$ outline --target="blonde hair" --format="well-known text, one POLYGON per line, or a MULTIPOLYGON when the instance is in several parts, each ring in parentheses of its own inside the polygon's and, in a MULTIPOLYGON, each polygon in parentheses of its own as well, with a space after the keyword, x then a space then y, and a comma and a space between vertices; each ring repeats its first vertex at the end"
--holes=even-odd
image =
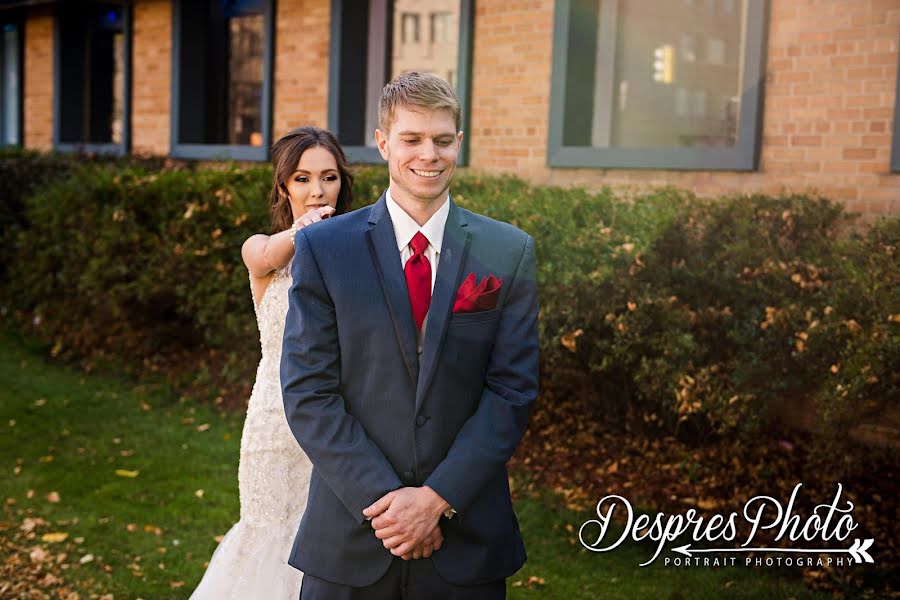
POLYGON ((434 74, 409 71, 398 76, 384 86, 378 105, 379 128, 387 133, 394 118, 397 107, 416 108, 432 111, 439 110, 448 110, 453 116, 457 132, 461 127, 461 112, 459 98, 448 82, 434 74))

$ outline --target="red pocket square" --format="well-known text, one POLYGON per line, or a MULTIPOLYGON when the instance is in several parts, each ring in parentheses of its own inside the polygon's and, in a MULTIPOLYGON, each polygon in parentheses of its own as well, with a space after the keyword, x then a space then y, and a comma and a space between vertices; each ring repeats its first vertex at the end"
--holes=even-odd
POLYGON ((458 289, 452 311, 454 313, 480 312, 494 309, 497 304, 502 280, 490 275, 484 278, 476 285, 476 273, 470 273, 458 289))

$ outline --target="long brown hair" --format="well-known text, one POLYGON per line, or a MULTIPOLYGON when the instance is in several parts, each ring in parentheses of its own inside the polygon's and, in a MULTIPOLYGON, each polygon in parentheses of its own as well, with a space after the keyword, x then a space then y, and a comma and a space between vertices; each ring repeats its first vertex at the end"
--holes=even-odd
POLYGON ((340 177, 341 185, 335 209, 335 214, 342 214, 351 210, 352 200, 352 178, 346 157, 337 139, 330 131, 312 126, 304 126, 292 130, 274 143, 271 149, 271 157, 274 173, 272 189, 270 195, 270 210, 272 221, 272 233, 276 233, 290 228, 294 220, 286 186, 287 179, 296 171, 301 155, 309 148, 319 146, 330 152, 336 161, 340 177))

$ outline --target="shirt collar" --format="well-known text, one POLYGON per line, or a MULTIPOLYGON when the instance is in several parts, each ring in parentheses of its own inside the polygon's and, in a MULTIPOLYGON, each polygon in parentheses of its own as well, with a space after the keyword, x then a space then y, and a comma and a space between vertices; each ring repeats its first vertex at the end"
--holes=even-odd
POLYGON ((449 195, 441 206, 421 228, 392 197, 389 188, 386 192, 386 205, 392 221, 398 248, 402 252, 418 231, 422 232, 436 252, 440 253, 446 223, 450 209, 449 195))

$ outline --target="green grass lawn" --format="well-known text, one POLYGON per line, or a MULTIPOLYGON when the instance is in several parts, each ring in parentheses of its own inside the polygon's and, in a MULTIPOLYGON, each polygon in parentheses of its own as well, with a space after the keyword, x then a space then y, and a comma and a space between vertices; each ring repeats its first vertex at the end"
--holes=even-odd
MULTIPOLYGON (((188 598, 216 544, 215 537, 225 533, 238 516, 237 469, 242 415, 223 413, 179 399, 162 387, 83 373, 45 361, 37 347, 11 335, 0 336, 0 499, 5 502, 0 536, 11 536, 26 519, 45 519, 46 525, 38 525, 27 547, 42 545, 54 554, 65 553, 61 577, 83 595, 111 593, 117 598, 188 598), (64 542, 41 542, 46 533, 67 533, 64 542)), ((591 516, 560 509, 549 495, 517 499, 516 505, 529 554, 527 565, 509 581, 510 598, 817 598, 797 580, 797 570, 745 568, 664 568, 661 557, 648 568, 637 568, 652 552, 651 546, 634 544, 598 555, 578 546, 574 531, 591 516)))

